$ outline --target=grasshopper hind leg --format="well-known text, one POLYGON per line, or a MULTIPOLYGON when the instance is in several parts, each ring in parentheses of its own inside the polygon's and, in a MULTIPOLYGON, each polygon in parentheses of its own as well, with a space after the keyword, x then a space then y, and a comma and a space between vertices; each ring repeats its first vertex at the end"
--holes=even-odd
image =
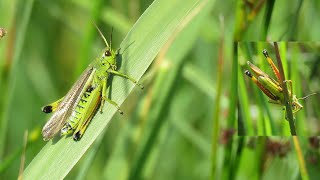
POLYGON ((49 113, 54 112, 58 109, 57 108, 64 98, 63 96, 62 98, 61 98, 58 100, 43 107, 42 106, 42 111, 45 113, 49 113))

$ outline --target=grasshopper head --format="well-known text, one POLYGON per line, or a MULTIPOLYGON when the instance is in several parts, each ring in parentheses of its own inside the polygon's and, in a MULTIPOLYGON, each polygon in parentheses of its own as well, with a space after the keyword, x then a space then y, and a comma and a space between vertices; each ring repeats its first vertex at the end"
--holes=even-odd
POLYGON ((114 51, 113 51, 111 46, 112 40, 112 34, 111 32, 110 39, 110 46, 109 44, 104 36, 100 30, 97 26, 98 25, 94 24, 100 35, 103 40, 104 40, 106 47, 103 52, 101 58, 101 64, 104 65, 108 65, 114 70, 116 70, 116 55, 114 51))
POLYGON ((292 100, 292 109, 293 113, 295 113, 301 110, 303 107, 298 101, 299 99, 295 96, 297 95, 293 95, 292 100))
POLYGON ((293 113, 295 113, 301 110, 303 107, 298 101, 301 100, 303 100, 309 97, 310 96, 314 95, 317 93, 314 93, 310 94, 306 96, 301 98, 297 98, 296 95, 293 95, 292 98, 292 107, 293 113))
POLYGON ((107 64, 111 66, 112 68, 115 67, 116 67, 116 54, 110 47, 106 47, 103 51, 101 57, 101 63, 103 64, 107 64))

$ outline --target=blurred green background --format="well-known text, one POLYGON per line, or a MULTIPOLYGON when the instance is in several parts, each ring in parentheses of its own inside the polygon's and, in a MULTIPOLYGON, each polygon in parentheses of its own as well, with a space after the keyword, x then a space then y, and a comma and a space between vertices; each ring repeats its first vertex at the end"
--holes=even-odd
MULTIPOLYGON (((0 85, 1 89, 0 104, 0 179, 16 179, 23 171, 18 168, 27 169, 24 178, 31 179, 56 177, 70 179, 250 179, 288 178, 293 179, 318 177, 319 163, 319 143, 317 139, 300 138, 300 144, 291 138, 237 137, 238 118, 243 118, 236 108, 239 103, 238 94, 238 77, 243 76, 237 57, 241 53, 237 47, 237 41, 285 41, 289 40, 312 41, 319 41, 319 26, 317 21, 309 21, 319 16, 319 1, 267 1, 261 0, 243 1, 229 0, 225 1, 201 0, 169 0, 143 1, 135 0, 59 1, 19 0, 13 1, 5 0, 0 2, 0 26, 7 30, 7 35, 0 39, 0 85), (121 117, 118 113, 97 115, 93 120, 81 141, 76 143, 69 138, 61 138, 56 144, 42 141, 41 128, 49 117, 41 112, 41 107, 59 98, 65 94, 88 64, 98 56, 105 45, 91 22, 96 23, 107 38, 113 28, 113 48, 124 47, 133 42, 124 55, 120 70, 137 78, 142 77, 139 81, 146 87, 142 92, 139 88, 122 92, 126 86, 117 77, 113 78, 112 91, 121 90, 120 96, 112 96, 117 103, 125 100, 121 107, 125 114, 121 117), (83 148, 81 152, 74 152, 74 149, 61 148, 65 143, 69 148, 74 145, 76 150, 83 148), (27 145, 24 149, 24 132, 28 131, 27 145), (99 126, 97 122, 109 121, 112 116, 111 123, 99 126), (58 151, 66 156, 62 159, 57 158, 58 151), (48 174, 46 169, 55 169, 54 174, 48 174), (158 58, 146 58, 159 52, 158 58), (37 164, 44 164, 42 168, 35 169, 37 164), (303 164, 297 157, 308 162, 303 164), (298 147, 304 151, 299 155, 298 147), (152 62, 151 66, 142 61, 152 62), (97 126, 100 131, 94 131, 97 126)), ((105 104, 105 110, 113 109, 110 104, 105 104)))

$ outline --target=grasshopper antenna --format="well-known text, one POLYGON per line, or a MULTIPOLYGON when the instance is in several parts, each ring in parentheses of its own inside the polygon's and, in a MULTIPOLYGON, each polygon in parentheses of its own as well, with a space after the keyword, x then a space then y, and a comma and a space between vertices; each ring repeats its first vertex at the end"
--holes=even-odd
MULTIPOLYGON (((134 43, 136 42, 134 41, 132 42, 126 47, 124 49, 122 53, 122 54, 134 43)), ((118 50, 117 48, 117 54, 120 54, 121 46, 118 50)))
POLYGON ((313 95, 317 94, 318 93, 314 93, 310 94, 304 97, 300 98, 297 99, 299 100, 303 100, 313 95))
POLYGON ((110 37, 110 49, 113 49, 111 48, 112 44, 112 36, 113 32, 113 28, 112 26, 110 37))
MULTIPOLYGON (((95 23, 93 23, 98 31, 101 37, 102 37, 104 41, 108 48, 109 46, 111 49, 111 45, 110 47, 106 39, 98 27, 95 23)), ((111 43, 111 42, 110 41, 110 43, 111 43)))

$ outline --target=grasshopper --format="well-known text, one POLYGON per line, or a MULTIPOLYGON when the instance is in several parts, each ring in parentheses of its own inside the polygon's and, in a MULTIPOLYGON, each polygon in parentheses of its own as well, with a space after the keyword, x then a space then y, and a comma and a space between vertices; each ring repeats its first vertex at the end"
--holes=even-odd
POLYGON ((98 27, 96 26, 99 33, 106 45, 106 47, 98 58, 90 64, 64 97, 42 108, 42 112, 49 113, 54 112, 54 113, 44 126, 42 130, 43 140, 51 140, 60 130, 60 136, 73 134, 73 139, 76 141, 80 140, 88 126, 99 106, 101 114, 105 101, 106 101, 115 106, 122 115, 123 113, 117 103, 107 98, 107 82, 110 75, 118 75, 131 81, 142 89, 144 87, 131 77, 118 71, 117 70, 116 58, 119 54, 120 48, 115 52, 111 49, 112 36, 112 32, 110 38, 110 46, 98 27))
MULTIPOLYGON (((267 50, 263 49, 263 53, 267 60, 273 72, 277 79, 276 80, 270 77, 270 76, 254 65, 251 62, 247 61, 247 63, 251 69, 255 74, 257 77, 253 76, 250 72, 251 71, 246 70, 245 73, 260 89, 265 94, 270 98, 269 103, 277 104, 285 106, 286 101, 285 103, 284 97, 283 90, 280 84, 280 74, 278 68, 277 68, 268 54, 267 50)), ((290 80, 285 80, 286 83, 289 83, 290 88, 289 92, 289 96, 292 102, 292 110, 293 114, 294 114, 301 110, 304 107, 297 101, 304 99, 305 99, 310 96, 315 94, 317 93, 313 93, 307 96, 302 98, 298 98, 293 94, 292 87, 292 81, 290 80)))

